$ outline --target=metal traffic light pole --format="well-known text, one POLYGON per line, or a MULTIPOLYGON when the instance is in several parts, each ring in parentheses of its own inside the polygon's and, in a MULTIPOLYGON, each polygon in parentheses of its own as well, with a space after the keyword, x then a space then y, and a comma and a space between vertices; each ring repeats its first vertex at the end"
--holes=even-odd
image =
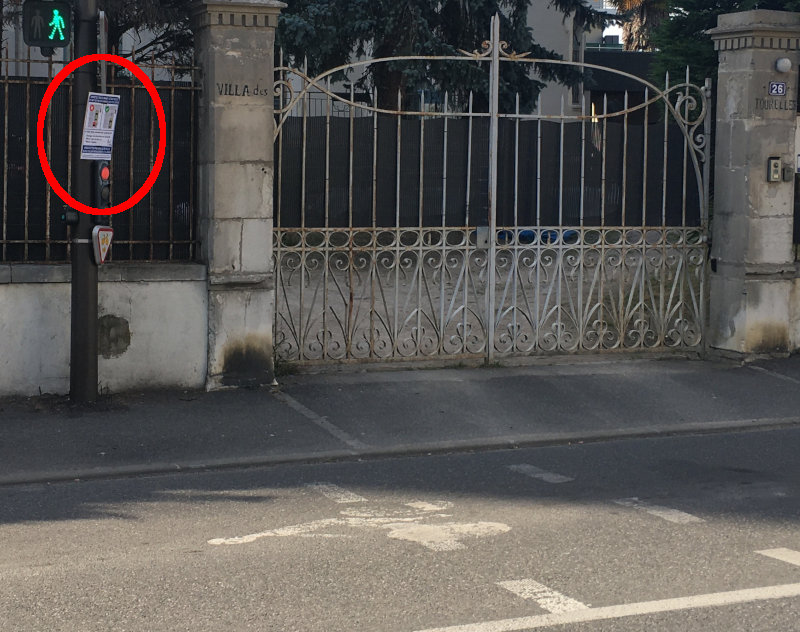
MULTIPOLYGON (((90 215, 78 212, 78 224, 72 227, 71 264, 71 338, 70 361, 70 399, 77 403, 91 403, 96 401, 98 386, 98 348, 97 329, 98 307, 98 269, 93 260, 92 231, 94 224, 90 215)), ((96 63, 80 66, 74 73, 72 93, 72 196, 76 199, 91 204, 93 184, 93 170, 91 161, 80 159, 84 117, 88 100, 88 92, 96 90, 96 63)), ((78 0, 75 4, 74 53, 76 59, 97 52, 97 0, 78 0)))

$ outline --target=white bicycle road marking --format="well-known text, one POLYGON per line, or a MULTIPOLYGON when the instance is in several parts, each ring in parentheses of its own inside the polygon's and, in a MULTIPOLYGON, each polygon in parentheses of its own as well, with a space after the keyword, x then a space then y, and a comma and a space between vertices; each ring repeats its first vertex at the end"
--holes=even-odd
POLYGON ((671 522, 681 524, 705 522, 703 519, 679 510, 649 503, 641 500, 637 497, 632 497, 614 500, 612 501, 616 504, 637 509, 671 522))
POLYGON ((498 585, 512 592, 522 598, 535 601, 542 608, 554 614, 564 613, 588 609, 588 606, 531 579, 518 580, 498 582, 498 585))
POLYGON ((390 538, 415 542, 435 551, 452 551, 466 548, 460 539, 465 536, 476 537, 484 537, 496 535, 510 531, 510 527, 506 524, 491 522, 477 522, 475 523, 458 523, 424 524, 413 523, 407 524, 390 524, 385 526, 391 531, 386 535, 390 538))
MULTIPOLYGON (((438 513, 452 505, 447 501, 426 502, 415 501, 405 504, 411 509, 386 510, 365 508, 361 509, 349 508, 342 510, 337 518, 324 519, 228 538, 216 538, 208 540, 208 544, 216 546, 248 544, 263 538, 274 537, 353 537, 349 534, 332 532, 342 528, 367 529, 381 529, 386 531, 389 538, 414 542, 434 551, 452 551, 465 548, 462 540, 469 537, 473 538, 493 536, 508 532, 512 528, 505 524, 496 522, 439 522, 440 519, 452 518, 452 514, 438 513)), ((347 491, 337 487, 336 493, 347 491)), ((344 501, 337 502, 361 502, 352 500, 344 501)), ((323 487, 329 493, 331 488, 323 487)))
POLYGON ((367 499, 357 494, 331 483, 320 482, 307 485, 308 488, 318 492, 327 498, 339 504, 367 502, 367 499))
POLYGON ((411 502, 405 503, 406 506, 422 511, 443 511, 448 508, 452 507, 452 503, 448 501, 436 501, 432 502, 424 501, 415 501, 411 502))
POLYGON ((556 484, 569 482, 574 480, 574 478, 555 473, 549 472, 529 464, 518 464, 508 466, 509 470, 546 482, 556 484))

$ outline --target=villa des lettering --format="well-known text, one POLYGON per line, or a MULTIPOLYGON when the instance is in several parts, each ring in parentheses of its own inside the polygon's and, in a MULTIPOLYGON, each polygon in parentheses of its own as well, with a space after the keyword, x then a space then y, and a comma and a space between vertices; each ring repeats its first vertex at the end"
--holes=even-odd
POLYGON ((216 88, 219 96, 235 96, 239 97, 256 96, 268 96, 269 90, 265 88, 261 88, 259 84, 257 84, 251 88, 248 84, 222 83, 216 82, 216 88))

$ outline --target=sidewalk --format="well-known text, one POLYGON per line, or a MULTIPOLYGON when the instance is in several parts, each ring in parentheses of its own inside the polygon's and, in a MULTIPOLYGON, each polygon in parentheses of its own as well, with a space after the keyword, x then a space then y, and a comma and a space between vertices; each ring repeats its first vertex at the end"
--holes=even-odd
POLYGON ((277 389, 214 392, 168 391, 115 395, 89 410, 73 408, 66 397, 0 400, 0 485, 199 469, 559 443, 800 424, 800 356, 748 365, 690 360, 631 360, 605 357, 597 359, 514 368, 368 371, 286 376, 277 389))

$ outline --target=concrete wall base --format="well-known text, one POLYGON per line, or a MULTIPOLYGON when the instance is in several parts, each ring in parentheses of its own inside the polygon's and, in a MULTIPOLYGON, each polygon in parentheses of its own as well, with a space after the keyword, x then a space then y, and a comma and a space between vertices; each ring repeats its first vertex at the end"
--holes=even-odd
POLYGON ((271 285, 250 287, 212 284, 209 289, 209 367, 206 388, 212 390, 223 387, 240 386, 249 387, 271 384, 274 379, 274 369, 272 327, 272 316, 274 309, 274 290, 271 285))
MULTIPOLYGON (((203 388, 206 381, 207 335, 207 284, 205 267, 197 264, 158 264, 124 265, 111 264, 100 268, 98 329, 99 345, 99 392, 112 392, 149 388, 203 388)), ((30 396, 42 393, 65 394, 69 392, 70 332, 70 265, 0 265, 0 396, 19 395, 30 396)))

